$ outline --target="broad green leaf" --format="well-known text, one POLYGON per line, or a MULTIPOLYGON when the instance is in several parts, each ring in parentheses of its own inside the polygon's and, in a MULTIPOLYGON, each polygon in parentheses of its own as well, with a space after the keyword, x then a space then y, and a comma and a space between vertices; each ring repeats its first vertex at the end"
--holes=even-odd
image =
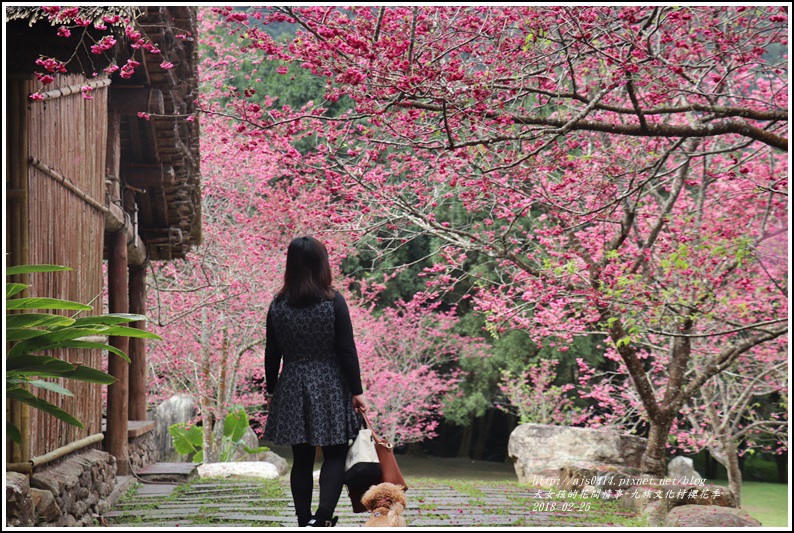
POLYGON ((266 446, 262 446, 254 448, 250 448, 246 446, 243 446, 243 449, 249 454, 253 454, 262 453, 270 450, 270 448, 266 446))
MULTIPOLYGON (((66 346, 67 341, 79 341, 82 337, 101 336, 119 336, 143 338, 162 340, 159 336, 153 333, 135 328, 129 328, 122 326, 109 326, 99 325, 92 328, 78 328, 73 326, 54 330, 16 344, 8 353, 6 357, 14 357, 21 353, 31 352, 68 347, 87 347, 74 344, 66 346)), ((127 356, 121 356, 128 360, 127 356)))
POLYGON ((6 314, 6 328, 36 328, 65 327, 74 324, 75 320, 66 316, 36 313, 24 313, 20 314, 6 314))
POLYGON ((10 299, 6 303, 6 309, 52 309, 75 310, 92 310, 91 306, 72 301, 52 298, 31 297, 27 298, 10 299))
POLYGON ((30 377, 20 374, 18 374, 12 371, 6 371, 6 390, 10 390, 14 388, 18 388, 30 381, 30 377))
POLYGON ((196 463, 202 463, 203 461, 203 450, 199 450, 195 455, 193 458, 193 462, 196 463))
POLYGON ((118 379, 100 370, 83 365, 78 364, 75 369, 64 374, 63 377, 67 379, 72 379, 85 382, 103 384, 107 385, 114 384, 118 379))
POLYGON ((21 434, 18 428, 8 420, 6 422, 6 434, 11 440, 17 444, 21 445, 22 440, 21 438, 21 434))
POLYGON ((238 409, 227 414, 224 424, 224 436, 229 438, 236 443, 240 441, 244 436, 249 425, 247 414, 243 409, 238 409))
POLYGON ((6 283, 6 297, 7 299, 25 290, 30 286, 26 284, 14 283, 6 283))
POLYGON ((191 426, 189 430, 185 430, 185 424, 180 423, 169 426, 169 432, 171 435, 175 451, 182 455, 188 455, 199 451, 202 446, 202 428, 195 426, 191 426))
POLYGON ((33 386, 43 389, 49 390, 60 394, 72 397, 74 396, 69 390, 61 386, 56 383, 40 380, 32 380, 27 383, 33 386))
POLYGON ((62 409, 48 402, 37 397, 24 389, 15 389, 17 390, 7 391, 6 396, 13 399, 20 401, 49 414, 71 425, 84 429, 84 425, 78 420, 62 409))
POLYGON ((97 349, 105 350, 117 355, 129 363, 131 361, 128 355, 123 351, 109 344, 98 342, 81 341, 75 340, 62 343, 62 347, 67 348, 97 349))
POLYGON ((130 314, 120 314, 107 314, 96 316, 88 316, 79 318, 75 320, 74 325, 77 327, 92 327, 102 325, 114 325, 139 321, 145 321, 148 319, 144 315, 130 314))
POLYGON ((7 354, 8 358, 15 357, 21 353, 25 353, 44 350, 53 348, 56 344, 91 336, 102 335, 106 327, 98 328, 79 328, 69 327, 47 332, 46 334, 37 336, 33 338, 20 342, 12 347, 7 354))
POLYGON ((109 344, 98 342, 74 340, 52 344, 34 351, 72 348, 85 349, 95 349, 104 350, 116 354, 127 362, 131 362, 129 356, 119 349, 109 344))
POLYGON ((158 340, 163 340, 160 336, 154 333, 141 329, 122 326, 107 326, 101 334, 111 336, 120 336, 151 339, 158 340))
POLYGON ((6 341, 16 341, 25 340, 44 335, 50 333, 46 330, 42 330, 25 328, 6 328, 6 341))
POLYGON ((37 356, 26 354, 16 357, 6 359, 6 372, 13 372, 17 374, 27 374, 38 375, 48 377, 59 377, 65 372, 69 372, 75 369, 75 365, 63 360, 47 356, 37 356))
POLYGON ((5 268, 6 276, 21 274, 43 272, 71 271, 73 268, 57 265, 19 265, 5 268))

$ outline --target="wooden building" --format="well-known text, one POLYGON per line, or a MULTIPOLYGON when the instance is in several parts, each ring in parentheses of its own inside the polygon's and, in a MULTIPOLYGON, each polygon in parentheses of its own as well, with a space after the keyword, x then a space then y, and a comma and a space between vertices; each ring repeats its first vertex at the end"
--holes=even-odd
MULTIPOLYGON (((121 19, 107 30, 97 30, 93 25, 72 29, 72 37, 57 36, 59 24, 39 7, 6 7, 5 29, 7 42, 4 113, 6 124, 5 193, 6 265, 54 264, 72 267, 74 271, 30 275, 28 295, 63 298, 93 305, 95 311, 146 313, 145 275, 148 262, 183 258, 201 239, 199 133, 195 99, 198 95, 196 17, 194 6, 81 7, 81 16, 96 21, 121 19), (53 83, 43 86, 34 73, 43 71, 34 63, 41 55, 67 62, 68 72, 57 74, 53 83), (125 19, 159 50, 159 54, 132 47, 125 30, 125 19), (141 64, 130 78, 103 71, 112 64, 123 66, 130 57, 141 64), (93 54, 89 47, 111 30, 118 43, 104 54, 93 54), (31 100, 32 93, 40 93, 44 99, 31 100)), ((132 364, 112 355, 106 365, 119 382, 106 388, 77 381, 65 384, 75 397, 49 394, 44 398, 61 407, 86 424, 83 431, 21 404, 9 403, 6 414, 23 432, 22 447, 7 441, 6 463, 37 465, 36 457, 59 455, 57 450, 76 448, 75 443, 100 446, 116 457, 119 475, 128 473, 127 436, 131 422, 146 419, 146 347, 143 341, 115 337, 110 342, 130 354, 132 364)), ((108 352, 64 349, 55 356, 101 369, 108 352)))

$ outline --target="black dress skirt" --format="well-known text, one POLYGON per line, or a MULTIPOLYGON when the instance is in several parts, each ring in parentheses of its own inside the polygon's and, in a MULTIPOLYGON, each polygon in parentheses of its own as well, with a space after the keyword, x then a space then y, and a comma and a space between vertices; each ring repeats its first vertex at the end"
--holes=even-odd
POLYGON ((334 299, 302 307, 291 307, 283 297, 273 301, 268 311, 266 335, 267 339, 265 363, 267 389, 273 396, 265 428, 264 438, 278 445, 308 444, 318 446, 343 444, 354 438, 358 431, 358 421, 352 406, 352 394, 362 394, 359 366, 348 309, 342 296, 337 292, 334 299), (279 374, 280 363, 283 359, 283 366, 279 374))

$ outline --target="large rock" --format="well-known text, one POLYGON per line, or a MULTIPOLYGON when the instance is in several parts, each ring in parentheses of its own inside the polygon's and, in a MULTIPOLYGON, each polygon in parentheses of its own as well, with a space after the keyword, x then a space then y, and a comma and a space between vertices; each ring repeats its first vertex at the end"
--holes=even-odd
POLYGON ((667 508, 671 509, 678 506, 689 505, 730 507, 737 507, 734 495, 725 487, 717 485, 706 484, 694 485, 671 485, 664 487, 663 493, 667 508))
POLYGON ((591 492, 598 488, 603 490, 612 491, 620 489, 626 490, 634 484, 638 484, 641 480, 638 477, 640 473, 639 469, 631 467, 624 467, 618 468, 611 465, 593 468, 585 468, 566 465, 559 470, 559 487, 568 490, 579 490, 583 492, 591 492))
POLYGON ((30 488, 27 476, 18 472, 5 471, 6 505, 6 526, 11 527, 26 527, 34 525, 34 511, 32 501, 29 495, 30 488))
POLYGON ((678 483, 685 484, 695 484, 701 481, 703 478, 694 468, 692 459, 684 456, 677 456, 668 463, 668 477, 675 479, 678 483))
POLYGON ((723 528, 730 527, 760 527, 761 523, 750 516, 747 512, 740 509, 718 506, 684 505, 670 509, 664 521, 664 526, 692 528, 715 527, 723 528))
POLYGON ((280 477, 276 466, 270 463, 264 462, 225 462, 223 463, 211 463, 203 464, 198 467, 198 473, 200 477, 209 478, 248 477, 253 477, 267 479, 277 479, 280 477))
POLYGON ((519 482, 532 484, 533 478, 540 476, 558 475, 559 469, 565 466, 583 467, 587 468, 608 465, 639 468, 641 458, 646 448, 646 439, 640 437, 624 435, 614 431, 572 427, 535 424, 524 424, 519 426, 511 433, 508 446, 508 453, 514 464, 519 482))
POLYGON ((155 439, 158 456, 162 462, 187 462, 187 456, 180 455, 174 451, 172 439, 168 429, 172 424, 188 422, 197 415, 197 405, 192 396, 184 394, 178 394, 158 405, 150 415, 155 424, 155 439))
POLYGON ((57 504, 53 493, 48 490, 44 490, 32 488, 30 490, 31 499, 34 506, 36 516, 38 520, 46 522, 56 522, 61 516, 61 510, 57 504))
MULTIPOLYGON (((241 445, 235 452, 231 461, 241 461, 250 462, 259 461, 271 463, 275 466, 280 476, 286 475, 289 471, 289 466, 286 460, 270 450, 252 454, 247 453, 241 445)), ((243 438, 243 444, 251 450, 260 446, 258 437, 253 429, 249 427, 246 432, 243 438)))
POLYGON ((274 452, 269 451, 262 453, 262 458, 261 460, 272 464, 276 467, 278 472, 280 476, 286 476, 289 472, 289 467, 288 463, 285 459, 274 452))
POLYGON ((254 449, 260 446, 258 437, 252 428, 248 427, 242 438, 243 445, 237 447, 237 449, 232 453, 231 461, 260 461, 265 460, 265 452, 250 454, 245 451, 244 447, 248 447, 250 449, 254 449))

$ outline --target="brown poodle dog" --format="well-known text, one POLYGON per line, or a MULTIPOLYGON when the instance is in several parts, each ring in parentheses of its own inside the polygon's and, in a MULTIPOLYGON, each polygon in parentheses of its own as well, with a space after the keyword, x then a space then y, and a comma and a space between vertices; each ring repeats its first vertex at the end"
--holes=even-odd
POLYGON ((372 513, 370 517, 364 525, 366 527, 406 527, 406 522, 402 516, 402 512, 405 508, 406 502, 405 493, 402 487, 398 485, 384 482, 369 488, 364 494, 361 501, 364 506, 372 513))

